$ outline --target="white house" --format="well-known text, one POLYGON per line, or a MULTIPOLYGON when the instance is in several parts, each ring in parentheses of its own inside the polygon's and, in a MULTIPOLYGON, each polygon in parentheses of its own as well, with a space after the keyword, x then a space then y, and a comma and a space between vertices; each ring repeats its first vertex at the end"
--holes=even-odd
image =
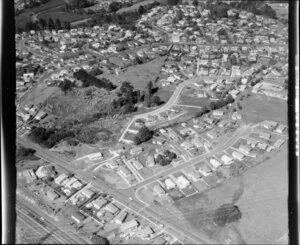
POLYGON ((233 163, 233 159, 230 157, 226 155, 223 155, 221 158, 221 159, 224 163, 226 165, 231 165, 229 164, 233 163))
POLYGON ((190 185, 190 182, 183 176, 179 176, 176 181, 176 182, 180 189, 183 189, 190 185))

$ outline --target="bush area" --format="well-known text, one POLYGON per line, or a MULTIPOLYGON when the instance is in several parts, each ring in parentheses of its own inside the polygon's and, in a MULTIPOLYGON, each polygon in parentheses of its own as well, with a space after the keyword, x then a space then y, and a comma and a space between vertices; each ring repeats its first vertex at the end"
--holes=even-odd
POLYGON ((64 139, 69 138, 75 137, 75 133, 71 131, 69 131, 65 129, 58 129, 54 128, 48 129, 41 127, 36 127, 31 130, 31 131, 29 135, 29 138, 36 143, 48 148, 51 148, 64 139))
POLYGON ((94 234, 91 238, 92 239, 90 239, 93 244, 100 244, 109 245, 109 243, 108 239, 99 235, 94 234))
POLYGON ((16 154, 16 162, 19 162, 25 160, 38 160, 39 158, 34 155, 36 151, 35 150, 31 148, 27 148, 22 146, 18 146, 16 154))
POLYGON ((95 86, 99 88, 103 88, 109 91, 113 90, 117 87, 115 85, 111 83, 108 79, 104 78, 99 79, 93 76, 87 72, 83 69, 81 69, 73 74, 75 78, 79 80, 83 83, 83 87, 95 86))
POLYGON ((215 211, 215 212, 213 216, 213 220, 215 224, 219 226, 223 226, 229 223, 236 221, 240 219, 242 215, 238 207, 238 206, 231 204, 225 204, 221 206, 215 211))
POLYGON ((138 132, 134 138, 134 142, 137 146, 138 145, 151 139, 153 135, 153 131, 151 131, 148 127, 144 126, 143 126, 138 132))
POLYGON ((168 150, 167 150, 163 152, 165 153, 163 154, 159 154, 155 160, 159 165, 164 166, 169 165, 172 161, 172 160, 177 158, 177 157, 176 153, 172 152, 168 150))

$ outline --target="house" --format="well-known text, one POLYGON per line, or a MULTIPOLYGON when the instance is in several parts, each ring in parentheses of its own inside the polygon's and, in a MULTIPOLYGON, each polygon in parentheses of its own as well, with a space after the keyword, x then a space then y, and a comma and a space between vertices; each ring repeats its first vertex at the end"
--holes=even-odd
POLYGON ((240 145, 239 147, 239 151, 240 151, 245 154, 247 155, 250 154, 251 150, 252 149, 245 145, 240 145))
POLYGON ((81 194, 82 192, 82 196, 83 195, 87 197, 89 199, 95 194, 92 190, 84 188, 86 189, 82 190, 81 194))
POLYGON ((47 116, 47 113, 41 110, 40 110, 36 116, 35 117, 36 120, 41 120, 47 116))
POLYGON ((20 174, 26 178, 26 182, 29 183, 30 183, 36 180, 37 179, 35 174, 33 170, 31 169, 29 169, 24 171, 20 174))
POLYGON ((153 229, 150 227, 148 226, 144 228, 138 232, 137 236, 139 237, 143 240, 148 240, 152 238, 154 233, 153 229))
POLYGON ((238 120, 242 119, 242 115, 237 112, 234 112, 232 115, 232 119, 234 120, 238 120))
POLYGON ((52 201, 53 201, 59 197, 53 190, 48 190, 46 194, 48 198, 52 201))
POLYGON ((165 180, 165 185, 167 189, 168 190, 173 189, 177 186, 176 185, 172 180, 168 178, 168 179, 165 180))
POLYGON ((98 198, 92 202, 93 207, 96 209, 100 209, 108 203, 108 200, 107 200, 103 198, 100 197, 98 198))
POLYGON ((228 178, 231 176, 230 166, 226 166, 224 165, 222 166, 217 170, 222 173, 223 177, 228 178))
POLYGON ((78 180, 74 177, 73 177, 69 179, 66 179, 62 184, 66 187, 70 189, 72 184, 78 180))
POLYGON ((179 188, 182 189, 183 189, 190 185, 190 182, 183 176, 179 176, 176 180, 176 182, 179 188))
POLYGON ((61 185, 62 182, 68 178, 68 176, 64 173, 61 174, 57 177, 54 179, 54 181, 57 185, 61 185))
POLYGON ((118 163, 114 160, 112 159, 106 162, 106 166, 112 169, 114 169, 118 167, 118 163))
POLYGON ((96 153, 93 153, 88 155, 87 158, 91 161, 99 160, 103 159, 103 154, 100 152, 96 153))
POLYGON ((224 163, 226 165, 231 165, 229 164, 233 163, 233 159, 230 157, 226 155, 223 155, 221 158, 221 159, 224 163))
POLYGON ((199 173, 203 175, 205 177, 206 177, 212 174, 212 170, 203 162, 200 163, 196 165, 195 164, 195 168, 197 165, 199 173))
POLYGON ((188 177, 188 179, 193 181, 196 182, 200 179, 200 175, 199 174, 196 170, 192 168, 189 168, 184 170, 184 174, 188 177))
POLYGON ((250 139, 251 140, 247 140, 247 144, 251 146, 252 148, 257 147, 255 146, 259 143, 255 141, 250 139))
POLYGON ((277 148, 279 148, 284 144, 285 140, 279 139, 274 143, 274 145, 273 146, 277 148))
POLYGON ((271 134, 266 133, 262 132, 260 132, 259 137, 263 139, 268 140, 271 138, 271 134))
POLYGON ((213 169, 216 169, 222 165, 220 162, 213 158, 211 159, 210 160, 210 164, 212 165, 213 169))
POLYGON ((123 224, 123 223, 126 218, 128 214, 126 211, 121 211, 115 218, 115 223, 120 224, 120 225, 123 224))
POLYGON ((192 139, 191 142, 193 144, 197 147, 199 147, 203 146, 203 140, 201 138, 197 137, 196 137, 192 139))
POLYGON ((144 167, 138 159, 132 159, 128 161, 130 162, 130 163, 134 165, 134 167, 138 170, 140 170, 144 167))
POLYGON ((165 140, 161 138, 154 138, 152 141, 153 144, 163 145, 165 142, 165 140))
POLYGON ((80 212, 78 211, 74 213, 71 217, 71 218, 79 224, 83 222, 86 218, 86 216, 85 216, 80 212))
POLYGON ((118 170, 118 175, 119 173, 122 177, 126 178, 132 175, 131 174, 131 173, 128 168, 124 166, 120 166, 118 170))
POLYGON ((271 129, 271 130, 275 128, 278 124, 277 122, 271 121, 266 121, 263 123, 263 127, 265 127, 267 129, 271 129))
POLYGON ((262 150, 266 150, 268 146, 268 144, 264 143, 259 143, 257 144, 257 148, 258 148, 262 150))
POLYGON ((285 126, 281 124, 277 126, 279 127, 276 128, 276 132, 282 134, 286 128, 286 126, 285 126))
POLYGON ((240 161, 244 159, 245 155, 239 152, 235 151, 234 152, 233 150, 232 155, 235 159, 241 160, 240 161))
POLYGON ((212 139, 213 139, 217 138, 217 134, 215 132, 211 131, 207 133, 207 136, 212 139))
POLYGON ((224 111, 218 110, 214 110, 212 114, 213 116, 220 117, 224 115, 224 111))
POLYGON ((119 208, 114 205, 113 203, 110 203, 104 207, 105 210, 113 214, 114 214, 119 211, 119 208))
POLYGON ((35 174, 38 178, 42 179, 42 178, 50 176, 53 172, 52 167, 46 166, 41 166, 36 170, 35 174))
POLYGON ((138 223, 135 219, 132 220, 122 224, 120 228, 120 232, 125 233, 127 233, 137 228, 139 224, 138 223))
POLYGON ((146 162, 147 167, 153 167, 155 164, 154 156, 152 155, 148 155, 146 162))
POLYGON ((79 189, 81 188, 83 184, 78 180, 74 182, 71 186, 72 188, 79 189))
POLYGON ((192 143, 187 140, 186 140, 180 144, 180 146, 187 150, 191 150, 194 146, 192 143))
POLYGON ((155 184, 153 188, 154 193, 158 195, 159 196, 163 195, 164 193, 165 195, 165 190, 162 188, 160 184, 155 184))
POLYGON ((144 149, 140 146, 138 147, 133 148, 130 150, 130 154, 132 155, 136 155, 140 154, 143 150, 144 149))

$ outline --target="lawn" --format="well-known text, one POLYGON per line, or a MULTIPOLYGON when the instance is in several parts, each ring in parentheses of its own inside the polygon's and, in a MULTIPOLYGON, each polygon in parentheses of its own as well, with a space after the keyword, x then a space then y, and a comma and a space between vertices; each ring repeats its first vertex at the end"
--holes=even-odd
POLYGON ((231 239, 233 244, 272 244, 281 242, 286 243, 288 241, 282 241, 288 231, 287 222, 287 197, 288 193, 287 174, 287 150, 285 149, 270 159, 256 166, 239 176, 225 181, 220 185, 204 193, 194 195, 188 198, 182 199, 175 202, 177 207, 184 213, 189 213, 185 216, 193 226, 195 230, 204 230, 213 239, 220 243, 224 243, 227 238, 231 239), (220 206, 227 203, 233 203, 238 206, 242 214, 241 219, 237 222, 232 223, 222 227, 217 227, 212 224, 211 219, 212 212, 220 206))
POLYGON ((245 98, 244 100, 240 102, 242 106, 242 110, 237 111, 242 114, 243 120, 249 123, 257 123, 266 120, 271 120, 287 125, 287 101, 281 100, 276 98, 272 98, 264 95, 252 94, 249 98, 245 98))

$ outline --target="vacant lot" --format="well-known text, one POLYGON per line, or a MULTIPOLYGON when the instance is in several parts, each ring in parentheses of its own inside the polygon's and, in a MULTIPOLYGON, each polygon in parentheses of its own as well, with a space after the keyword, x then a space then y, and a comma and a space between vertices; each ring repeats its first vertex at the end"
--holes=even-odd
POLYGON ((273 120, 280 123, 287 125, 287 101, 282 100, 262 95, 253 94, 248 98, 246 98, 239 103, 242 105, 242 110, 237 111, 243 115, 244 119, 247 123, 257 123, 266 120, 273 120))
POLYGON ((154 59, 154 60, 144 64, 130 67, 124 73, 120 75, 112 75, 108 74, 99 77, 105 77, 107 78, 116 85, 119 86, 121 85, 123 81, 128 81, 137 89, 141 90, 145 90, 146 84, 151 81, 154 82, 160 71, 162 65, 165 59, 165 57, 160 57, 156 59, 154 59))
POLYGON ((287 197, 288 193, 287 164, 287 150, 285 149, 276 155, 271 159, 254 167, 239 177, 233 178, 210 190, 176 202, 177 207, 184 213, 186 218, 193 226, 195 230, 203 230, 213 239, 219 242, 224 243, 226 239, 231 239, 233 243, 238 244, 246 243, 251 244, 265 244, 278 243, 287 232, 287 197), (242 214, 242 216, 240 220, 224 227, 216 227, 212 221, 212 213, 220 206, 229 203, 233 203, 238 206, 242 214))

